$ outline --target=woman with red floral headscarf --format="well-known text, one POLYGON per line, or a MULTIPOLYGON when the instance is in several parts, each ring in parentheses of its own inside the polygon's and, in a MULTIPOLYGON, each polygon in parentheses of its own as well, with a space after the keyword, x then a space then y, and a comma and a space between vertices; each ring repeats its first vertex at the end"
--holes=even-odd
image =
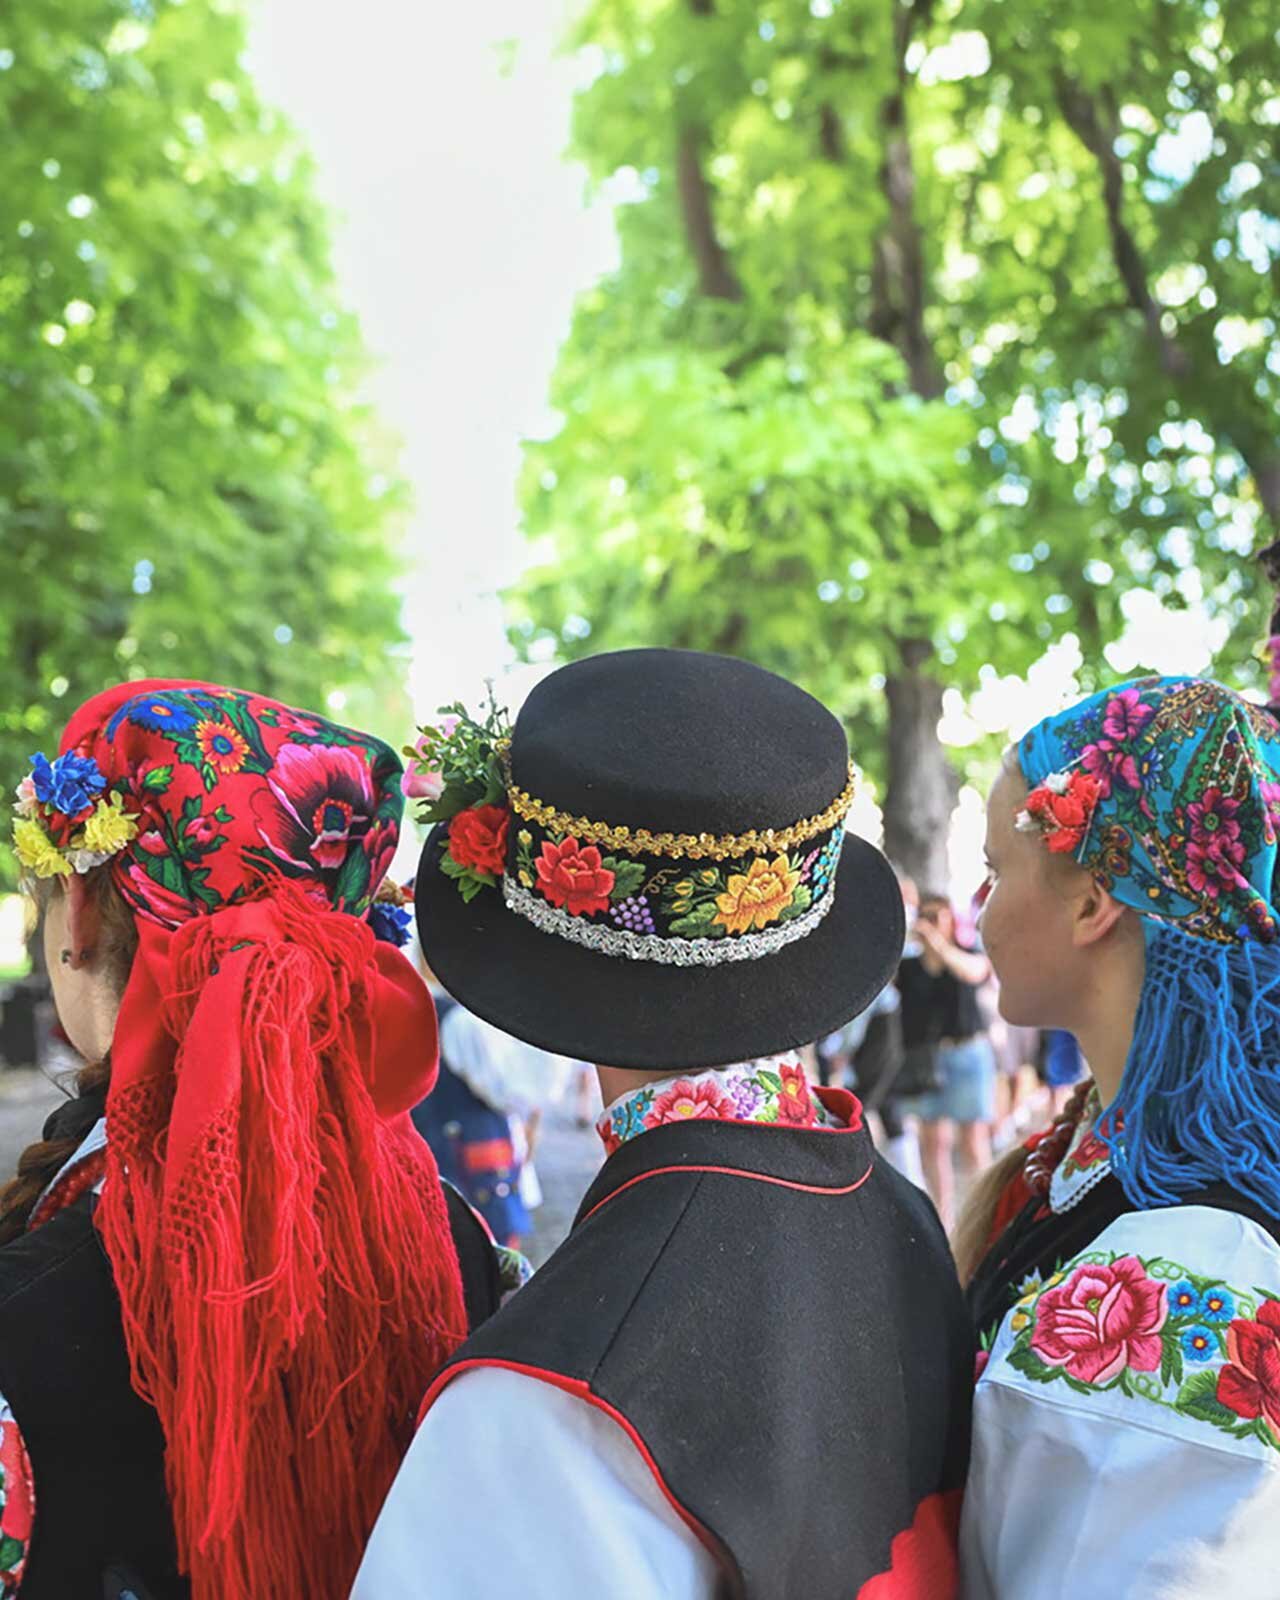
POLYGON ((346 1595, 376 1513, 409 1439, 414 1411, 433 1372, 497 1298, 497 1263, 477 1221, 441 1186, 431 1155, 407 1120, 436 1075, 435 1018, 426 987, 406 959, 374 933, 405 918, 375 897, 396 848, 402 804, 400 762, 382 742, 255 695, 193 682, 128 684, 93 698, 70 719, 55 760, 38 754, 18 791, 13 842, 43 909, 43 936, 61 1025, 86 1061, 77 1097, 55 1114, 0 1201, 0 1595, 73 1600, 132 1594, 146 1600, 322 1600, 346 1595))

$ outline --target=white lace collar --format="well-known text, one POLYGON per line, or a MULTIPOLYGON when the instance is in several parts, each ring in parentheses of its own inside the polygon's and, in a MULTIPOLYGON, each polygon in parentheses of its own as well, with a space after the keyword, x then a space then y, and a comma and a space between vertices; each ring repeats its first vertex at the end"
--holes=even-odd
POLYGON ((1068 1149, 1050 1178, 1049 1203, 1054 1213, 1063 1213, 1073 1208, 1111 1172, 1110 1151, 1096 1133, 1096 1124, 1101 1111, 1100 1097, 1095 1087, 1090 1093, 1068 1149))

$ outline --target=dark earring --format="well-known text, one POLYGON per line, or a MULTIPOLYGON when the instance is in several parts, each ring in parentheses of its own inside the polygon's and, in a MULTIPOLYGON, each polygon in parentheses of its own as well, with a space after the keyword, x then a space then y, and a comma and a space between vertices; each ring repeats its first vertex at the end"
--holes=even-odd
POLYGON ((61 964, 65 965, 70 963, 72 953, 70 949, 63 948, 60 953, 60 958, 61 964))

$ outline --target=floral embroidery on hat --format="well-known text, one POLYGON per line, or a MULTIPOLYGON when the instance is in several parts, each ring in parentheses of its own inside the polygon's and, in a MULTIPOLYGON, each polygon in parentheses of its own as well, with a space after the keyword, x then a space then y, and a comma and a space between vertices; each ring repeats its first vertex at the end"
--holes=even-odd
POLYGON ((422 801, 420 821, 445 825, 437 867, 468 903, 485 888, 499 887, 506 909, 545 932, 605 955, 686 966, 711 965, 768 955, 813 931, 832 906, 843 841, 843 823, 856 787, 851 767, 844 788, 823 811, 780 827, 757 828, 730 835, 654 832, 650 828, 601 822, 565 812, 519 788, 512 773, 510 719, 491 694, 482 718, 473 717, 458 703, 442 709, 439 723, 425 727, 410 747, 403 792, 422 801))

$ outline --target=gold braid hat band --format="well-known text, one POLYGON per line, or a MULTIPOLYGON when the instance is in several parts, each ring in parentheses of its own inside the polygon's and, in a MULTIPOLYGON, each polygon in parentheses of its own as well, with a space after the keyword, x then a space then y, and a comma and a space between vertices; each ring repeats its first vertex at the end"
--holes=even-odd
POLYGON ((535 798, 514 783, 511 773, 509 740, 497 748, 506 775, 509 806, 515 815, 552 833, 572 836, 581 844, 594 844, 627 854, 690 859, 729 860, 749 855, 785 850, 834 829, 848 813, 856 793, 856 774, 851 762, 845 788, 822 813, 782 828, 753 829, 737 835, 679 834, 602 823, 561 811, 535 798))

